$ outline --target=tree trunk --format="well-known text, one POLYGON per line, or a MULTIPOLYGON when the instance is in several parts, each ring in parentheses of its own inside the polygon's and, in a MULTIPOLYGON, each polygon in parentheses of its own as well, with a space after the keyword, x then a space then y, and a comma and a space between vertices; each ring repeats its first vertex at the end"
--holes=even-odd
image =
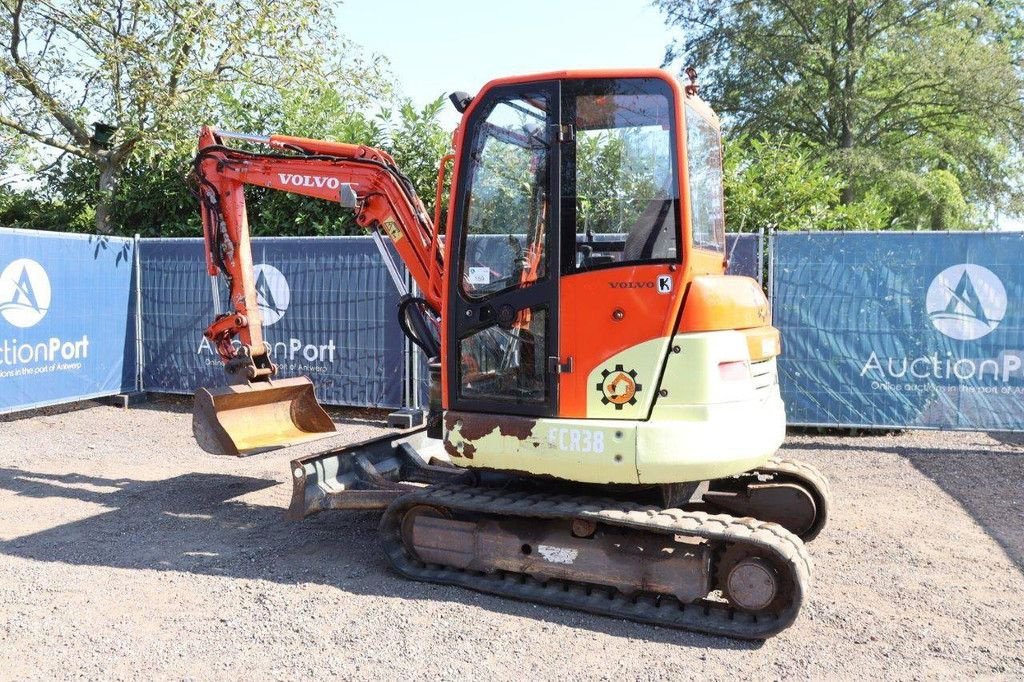
POLYGON ((98 163, 100 171, 97 200, 95 211, 95 224, 98 234, 111 234, 113 230, 112 221, 112 206, 120 169, 113 163, 107 160, 102 160, 98 163))
POLYGON ((855 197, 850 174, 851 165, 850 152, 854 148, 853 115, 856 93, 855 94, 856 69, 853 63, 857 56, 857 49, 855 28, 858 15, 857 6, 854 0, 847 0, 844 49, 845 53, 842 94, 841 116, 842 114, 840 145, 846 177, 846 181, 840 195, 840 204, 847 205, 853 203, 855 197))
MULTIPOLYGON (((942 197, 933 205, 930 218, 930 229, 934 231, 943 231, 948 230, 946 204, 945 197, 942 197)), ((937 170, 948 170, 949 164, 944 160, 940 160, 936 165, 937 170)))

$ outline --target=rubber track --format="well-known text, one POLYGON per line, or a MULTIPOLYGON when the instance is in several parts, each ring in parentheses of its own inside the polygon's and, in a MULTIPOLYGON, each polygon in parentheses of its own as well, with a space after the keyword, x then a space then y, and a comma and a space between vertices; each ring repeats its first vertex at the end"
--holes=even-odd
MULTIPOLYGON (((404 495, 392 503, 380 522, 380 537, 385 553, 398 573, 415 580, 459 586, 516 599, 547 604, 651 624, 743 639, 765 639, 792 624, 808 594, 811 562, 802 541, 779 525, 752 519, 652 507, 603 499, 518 493, 486 488, 441 484, 404 495), (754 615, 737 610, 725 603, 708 600, 685 605, 669 595, 640 594, 628 596, 610 587, 557 579, 541 582, 527 575, 502 571, 483 573, 421 562, 406 550, 400 533, 403 514, 413 506, 422 504, 474 513, 539 518, 584 518, 605 524, 664 534, 680 534, 704 538, 716 543, 737 543, 755 547, 762 556, 773 557, 778 566, 788 569, 793 595, 778 613, 754 615)), ((719 545, 716 554, 725 548, 719 545)))
POLYGON ((800 535, 801 541, 810 542, 819 534, 826 524, 832 503, 832 493, 828 479, 814 467, 798 460, 772 457, 766 464, 756 468, 754 473, 780 474, 785 477, 802 481, 817 497, 818 514, 812 527, 800 535))

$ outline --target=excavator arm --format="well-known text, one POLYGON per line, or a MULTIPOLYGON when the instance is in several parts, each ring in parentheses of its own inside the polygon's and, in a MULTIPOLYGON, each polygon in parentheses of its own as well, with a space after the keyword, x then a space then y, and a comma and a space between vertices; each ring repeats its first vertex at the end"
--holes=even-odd
POLYGON ((266 356, 252 275, 252 258, 243 186, 254 185, 333 201, 354 210, 357 224, 371 231, 382 232, 390 240, 418 286, 426 305, 435 311, 440 310, 443 256, 435 227, 409 181, 386 152, 371 147, 279 135, 257 136, 218 132, 206 126, 202 129, 194 169, 201 205, 208 273, 212 276, 224 275, 229 283, 231 311, 220 314, 205 333, 226 363, 246 364, 248 380, 257 380, 273 375, 272 367, 258 359, 266 356), (255 153, 225 146, 224 138, 265 145, 276 151, 269 153, 255 153), (241 343, 237 349, 231 342, 237 337, 241 343))
POLYGON ((208 451, 225 454, 247 454, 304 441, 335 428, 313 395, 312 385, 307 378, 275 380, 276 369, 264 340, 255 284, 244 188, 253 185, 334 201, 354 211, 356 223, 372 232, 390 274, 401 294, 400 319, 404 331, 431 356, 438 354, 436 323, 441 304, 444 261, 438 231, 410 182, 387 152, 365 146, 279 135, 257 136, 223 132, 203 127, 192 175, 200 202, 208 273, 213 280, 215 306, 219 306, 216 279, 223 275, 229 284, 229 311, 215 310, 216 317, 204 333, 226 365, 232 385, 220 390, 201 389, 197 393, 193 424, 197 439, 208 451), (410 295, 384 242, 389 239, 422 293, 420 298, 410 295), (228 139, 269 147, 261 153, 226 146, 228 139))

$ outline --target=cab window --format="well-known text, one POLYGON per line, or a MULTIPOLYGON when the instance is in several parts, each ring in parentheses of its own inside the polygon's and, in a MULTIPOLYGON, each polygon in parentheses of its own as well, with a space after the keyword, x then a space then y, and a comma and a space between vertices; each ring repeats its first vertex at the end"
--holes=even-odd
POLYGON ((527 286, 543 279, 547 273, 545 236, 549 197, 549 161, 550 147, 546 96, 529 94, 518 97, 498 100, 476 130, 471 149, 471 178, 464 230, 465 242, 461 268, 462 291, 470 298, 480 299, 514 287, 527 286))
POLYGON ((722 152, 719 129, 687 104, 686 109, 688 187, 691 210, 692 240, 694 247, 724 252, 725 230, 722 163, 722 152))
POLYGON ((563 121, 573 126, 563 133, 562 195, 563 271, 571 272, 615 265, 678 261, 678 237, 679 192, 674 156, 674 126, 671 88, 659 79, 630 79, 598 79, 566 82, 563 87, 563 121), (565 135, 571 135, 571 141, 565 142, 565 135))

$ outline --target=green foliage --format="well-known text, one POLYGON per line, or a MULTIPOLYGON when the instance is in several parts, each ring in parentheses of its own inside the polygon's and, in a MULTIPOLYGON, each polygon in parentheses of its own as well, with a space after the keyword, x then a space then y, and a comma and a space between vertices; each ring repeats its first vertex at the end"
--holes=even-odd
POLYGON ((143 228, 137 221, 167 220, 170 234, 185 230, 181 208, 188 203, 182 181, 200 124, 209 122, 228 127, 285 131, 288 123, 315 129, 342 130, 334 119, 349 123, 378 96, 391 96, 380 59, 365 60, 333 29, 336 0, 145 0, 129 3, 106 0, 51 0, 46 3, 4 0, 0 6, 0 33, 15 49, 0 52, 0 128, 36 143, 36 158, 21 161, 25 167, 55 165, 47 186, 33 190, 25 201, 51 201, 76 213, 83 205, 93 211, 96 230, 128 232, 143 228), (94 120, 119 126, 108 150, 90 141, 94 120), (315 111, 297 118, 311 102, 315 111), (277 122, 272 128, 253 124, 277 122))
MULTIPOLYGON (((441 97, 417 111, 409 100, 399 104, 397 117, 385 109, 372 118, 347 105, 334 89, 291 94, 285 106, 266 120, 250 123, 261 127, 245 129, 278 131, 300 136, 362 144, 382 149, 394 157, 399 167, 410 179, 431 215, 434 207, 438 161, 448 150, 450 137, 437 120, 442 106, 441 97)), ((336 204, 285 192, 250 187, 246 189, 250 223, 254 235, 330 235, 365 234, 366 230, 356 225, 351 213, 336 204)), ((196 234, 199 229, 195 202, 190 202, 194 223, 191 234, 196 234)))
POLYGON ((392 155, 400 169, 409 177, 431 216, 435 208, 438 165, 441 158, 450 151, 451 135, 440 126, 438 117, 446 101, 443 95, 417 111, 410 101, 406 101, 399 106, 397 120, 387 111, 382 112, 380 118, 387 132, 387 138, 382 147, 392 155))
MULTIPOLYGON (((243 91, 237 98, 223 98, 220 128, 262 132, 268 131, 375 146, 393 153, 400 167, 408 173, 429 210, 433 211, 437 162, 447 149, 450 138, 437 121, 440 99, 418 111, 406 102, 397 121, 384 111, 373 118, 361 112, 335 90, 328 88, 304 88, 283 93, 272 102, 248 101, 243 91)), ((128 159, 112 202, 113 225, 117 234, 152 236, 200 236, 201 226, 197 204, 185 181, 195 150, 194 135, 173 144, 143 147, 128 159)), ((53 230, 94 231, 92 208, 98 173, 93 165, 72 158, 46 174, 48 191, 23 194, 10 206, 0 203, 0 223, 53 230)), ((366 233, 354 223, 351 213, 336 204, 285 192, 247 186, 246 191, 249 222, 253 235, 289 235, 298 236, 366 233)))
MULTIPOLYGON (((441 98, 418 111, 410 103, 397 101, 381 58, 365 59, 330 28, 334 0, 245 0, 241 2, 160 0, 132 5, 143 28, 120 29, 121 42, 94 41, 105 64, 69 65, 67 48, 55 45, 34 53, 34 79, 55 90, 68 83, 59 72, 93 83, 87 103, 96 114, 89 118, 85 109, 71 115, 71 127, 96 119, 119 123, 113 153, 122 150, 117 159, 96 156, 93 147, 80 148, 75 136, 12 79, 1 83, 17 100, 0 104, 0 116, 17 114, 40 125, 62 145, 60 157, 44 154, 19 160, 23 166, 51 164, 29 191, 5 191, 0 200, 0 224, 58 230, 96 231, 97 205, 107 212, 106 232, 151 236, 199 236, 201 229, 197 204, 186 185, 200 124, 257 133, 278 133, 376 146, 391 152, 432 209, 437 160, 448 150, 449 138, 437 121, 441 98), (115 181, 101 191, 101 171, 116 162, 115 181), (366 112, 382 105, 386 109, 375 115, 366 112)), ((249 219, 254 235, 315 235, 360 233, 350 214, 334 204, 283 192, 247 187, 249 219)), ((22 9, 23 30, 29 33, 47 25, 61 35, 74 30, 100 30, 111 4, 105 0, 89 0, 82 16, 43 8, 22 9)), ((20 140, 34 138, 21 130, 20 140)))
POLYGON ((880 229, 887 226, 885 207, 873 196, 845 205, 840 201, 845 179, 832 171, 819 146, 796 134, 773 135, 762 133, 755 136, 740 136, 727 142, 724 159, 725 167, 726 212, 730 229, 738 231, 753 231, 761 228, 785 231, 832 230, 850 229, 867 230, 880 229))
POLYGON ((527 148, 496 137, 487 136, 480 150, 472 154, 478 164, 474 172, 472 191, 469 198, 468 219, 473 234, 529 234, 536 223, 536 205, 538 185, 545 182, 547 161, 546 144, 530 134, 529 128, 525 128, 521 132, 533 140, 533 146, 527 148))
POLYGON ((905 229, 983 226, 993 212, 1024 212, 1024 183, 1020 183, 1024 133, 1024 12, 1009 0, 741 0, 657 0, 671 24, 685 28, 687 39, 668 48, 667 61, 684 55, 701 72, 701 94, 723 115, 728 131, 755 140, 762 131, 776 135, 798 135, 816 146, 830 173, 842 179, 840 203, 882 202, 887 214, 882 226, 905 229))
POLYGON ((650 158, 644 158, 636 153, 635 146, 629 144, 628 136, 639 137, 639 131, 626 129, 578 131, 576 148, 577 216, 578 228, 600 233, 626 233, 658 192, 656 174, 659 170, 650 158))

